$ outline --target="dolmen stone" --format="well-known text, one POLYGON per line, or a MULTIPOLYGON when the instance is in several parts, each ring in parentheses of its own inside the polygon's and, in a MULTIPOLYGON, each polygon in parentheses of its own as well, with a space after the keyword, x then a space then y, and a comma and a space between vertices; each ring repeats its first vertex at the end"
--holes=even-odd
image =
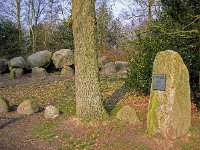
POLYGON ((8 60, 6 59, 0 59, 0 73, 4 73, 8 72, 8 60))
POLYGON ((29 65, 28 64, 24 58, 20 56, 21 57, 16 57, 12 59, 8 62, 9 69, 12 70, 14 68, 28 69, 27 70, 29 69, 29 65))
POLYGON ((35 113, 39 111, 39 107, 37 103, 30 100, 25 100, 27 101, 24 101, 18 106, 17 111, 19 114, 28 115, 30 115, 35 113))
POLYGON ((103 57, 98 58, 98 64, 99 68, 100 68, 106 64, 112 61, 106 56, 101 56, 103 57))
POLYGON ((31 68, 37 67, 46 68, 50 65, 51 61, 52 53, 46 50, 42 51, 40 51, 33 54, 28 57, 27 60, 28 63, 31 68))
POLYGON ((153 66, 153 79, 151 87, 150 98, 148 109, 147 126, 147 131, 153 135, 159 133, 165 138, 170 139, 174 139, 185 135, 188 131, 191 125, 191 107, 190 94, 189 75, 188 70, 182 59, 178 53, 171 50, 167 50, 158 53, 154 61, 153 66))
POLYGON ((128 62, 122 61, 116 61, 115 64, 117 72, 117 73, 122 74, 123 74, 127 73, 128 67, 128 62))
POLYGON ((71 67, 67 66, 63 67, 61 71, 61 75, 67 77, 72 77, 74 75, 74 71, 71 67))
POLYGON ((49 105, 49 107, 48 105, 45 109, 45 115, 44 113, 45 118, 55 118, 59 116, 59 110, 54 106, 49 105))
POLYGON ((0 100, 0 114, 3 114, 8 112, 9 110, 9 106, 10 108, 8 100, 5 98, 1 97, 0 100))
POLYGON ((9 79, 13 80, 13 79, 21 77, 24 73, 24 70, 20 68, 14 68, 10 71, 9 78, 9 79))
POLYGON ((44 68, 35 67, 33 68, 32 69, 32 76, 33 78, 42 77, 47 77, 48 75, 48 74, 44 68))
POLYGON ((127 122, 133 124, 139 124, 140 122, 140 120, 139 120, 137 115, 135 109, 130 106, 124 106, 117 112, 116 117, 116 118, 124 122, 127 122))
POLYGON ((116 74, 117 71, 116 70, 115 64, 113 62, 109 62, 111 63, 108 63, 103 66, 102 67, 100 71, 100 74, 103 75, 111 75, 116 74))
POLYGON ((53 54, 52 59, 54 64, 57 69, 63 68, 65 66, 69 66, 74 64, 74 54, 72 50, 68 49, 62 49, 58 51, 57 51, 53 54))

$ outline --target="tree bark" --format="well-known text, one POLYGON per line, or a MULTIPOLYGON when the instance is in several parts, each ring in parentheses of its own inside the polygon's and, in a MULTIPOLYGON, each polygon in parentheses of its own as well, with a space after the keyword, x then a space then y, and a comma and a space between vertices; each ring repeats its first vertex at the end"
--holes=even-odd
POLYGON ((17 20, 18 32, 18 36, 19 40, 18 38, 20 48, 21 50, 23 46, 22 45, 22 34, 21 23, 20 18, 21 20, 21 0, 16 0, 17 12, 17 20))
POLYGON ((93 118, 99 118, 104 114, 104 110, 102 102, 102 97, 100 92, 99 79, 98 71, 97 54, 97 42, 96 31, 95 8, 95 0, 72 0, 72 8, 73 30, 74 37, 75 53, 75 76, 76 98, 76 113, 79 117, 92 119, 93 118))

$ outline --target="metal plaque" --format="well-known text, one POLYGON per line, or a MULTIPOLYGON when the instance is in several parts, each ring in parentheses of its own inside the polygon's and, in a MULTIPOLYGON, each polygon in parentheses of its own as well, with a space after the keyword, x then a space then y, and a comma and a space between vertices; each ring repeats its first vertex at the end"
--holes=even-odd
POLYGON ((166 74, 153 74, 153 90, 165 91, 166 87, 166 74))

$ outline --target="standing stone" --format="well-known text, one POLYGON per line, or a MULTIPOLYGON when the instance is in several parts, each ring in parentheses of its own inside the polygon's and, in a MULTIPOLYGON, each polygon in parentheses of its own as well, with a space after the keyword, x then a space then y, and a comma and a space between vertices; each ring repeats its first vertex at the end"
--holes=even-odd
POLYGON ((15 78, 21 77, 24 73, 24 70, 20 68, 13 68, 10 72, 9 76, 9 80, 10 78, 11 80, 15 78))
POLYGON ((158 53, 155 59, 153 66, 153 74, 166 74, 166 87, 164 91, 158 90, 153 90, 153 86, 155 85, 154 81, 152 82, 150 98, 149 106, 148 110, 147 127, 148 132, 153 135, 159 133, 168 139, 174 139, 182 136, 187 133, 191 125, 191 108, 190 95, 189 74, 187 68, 182 59, 178 53, 170 50, 166 50, 158 53))
POLYGON ((61 71, 61 75, 67 77, 72 77, 74 74, 74 70, 68 66, 65 66, 61 71))
POLYGON ((48 74, 44 68, 43 68, 36 67, 32 68, 32 77, 37 77, 35 78, 40 77, 47 77, 48 75, 48 74))

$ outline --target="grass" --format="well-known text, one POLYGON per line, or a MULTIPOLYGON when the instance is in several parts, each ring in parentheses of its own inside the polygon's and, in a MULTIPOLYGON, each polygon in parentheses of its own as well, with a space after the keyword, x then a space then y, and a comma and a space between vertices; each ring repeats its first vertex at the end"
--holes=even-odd
POLYGON ((53 139, 53 138, 57 136, 56 133, 56 128, 58 124, 58 120, 55 119, 55 120, 46 121, 42 123, 37 124, 35 128, 33 128, 33 135, 36 137, 49 142, 51 143, 53 139))

